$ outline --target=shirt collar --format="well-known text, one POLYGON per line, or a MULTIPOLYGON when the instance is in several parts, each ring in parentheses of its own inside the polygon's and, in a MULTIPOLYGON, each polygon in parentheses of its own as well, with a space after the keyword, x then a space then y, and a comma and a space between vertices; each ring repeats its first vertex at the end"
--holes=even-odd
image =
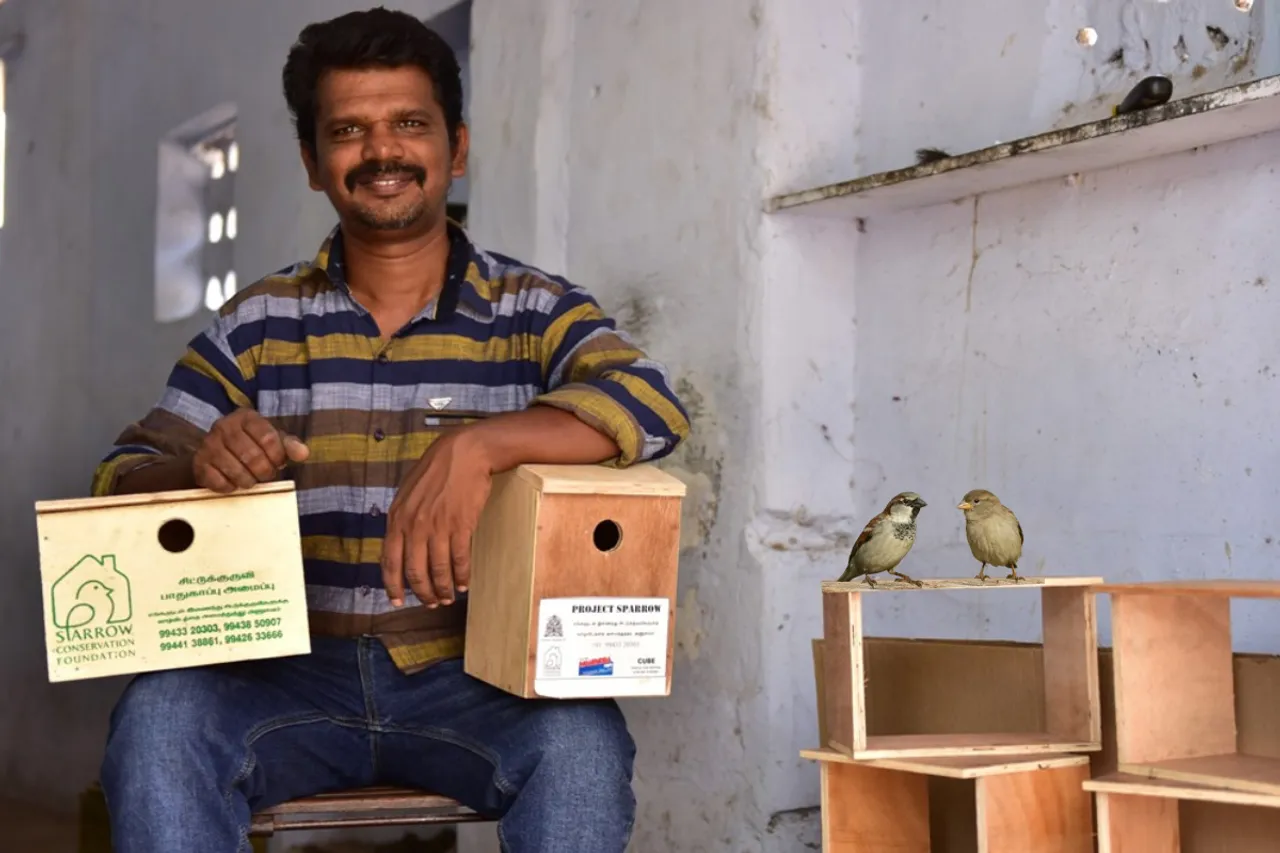
MULTIPOLYGON (((477 290, 477 283, 488 290, 487 264, 462 227, 450 219, 447 225, 450 247, 444 284, 439 295, 416 319, 428 318, 441 321, 450 319, 459 303, 464 304, 481 319, 492 319, 493 307, 488 297, 477 290)), ((345 268, 344 247, 341 226, 337 225, 331 231, 322 244, 314 262, 315 267, 324 271, 332 283, 350 296, 345 268)))

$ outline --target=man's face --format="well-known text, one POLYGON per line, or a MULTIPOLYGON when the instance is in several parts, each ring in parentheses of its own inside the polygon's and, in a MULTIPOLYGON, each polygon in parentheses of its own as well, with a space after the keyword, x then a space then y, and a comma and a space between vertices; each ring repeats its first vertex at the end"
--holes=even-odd
POLYGON ((322 76, 317 94, 315 157, 303 145, 302 154, 312 189, 325 192, 344 223, 355 223, 374 231, 425 230, 442 217, 452 178, 466 174, 467 128, 460 127, 457 147, 452 152, 444 113, 435 98, 429 76, 416 66, 393 69, 336 70, 322 76))

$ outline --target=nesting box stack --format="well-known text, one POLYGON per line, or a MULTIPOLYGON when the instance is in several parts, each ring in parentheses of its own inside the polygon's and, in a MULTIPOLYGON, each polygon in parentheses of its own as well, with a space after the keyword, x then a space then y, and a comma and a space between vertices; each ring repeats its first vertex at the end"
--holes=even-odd
POLYGON ((267 483, 226 496, 202 489, 94 498, 42 501, 35 504, 43 595, 48 678, 56 682, 308 653, 310 644, 296 495, 292 481, 267 483))
POLYGON ((670 695, 683 482, 650 464, 618 469, 592 465, 524 465, 496 477, 473 540, 464 666, 467 673, 512 694, 527 698, 602 698, 670 695))
MULTIPOLYGON (((1267 580, 1206 580, 1104 585, 1097 590, 1111 596, 1117 771, 1084 783, 1097 799, 1099 853, 1143 853, 1156 850, 1173 853, 1181 849, 1179 816, 1182 802, 1218 803, 1267 809, 1280 809, 1280 762, 1275 745, 1280 739, 1280 725, 1272 724, 1263 749, 1254 750, 1239 741, 1230 605, 1232 599, 1280 599, 1280 582, 1267 580)), ((1260 847, 1248 849, 1275 849, 1274 835, 1260 847)), ((1235 823, 1248 824, 1250 815, 1241 812, 1235 823)))
MULTIPOLYGON (((902 582, 853 583, 827 582, 822 585, 824 632, 815 649, 822 748, 801 753, 819 764, 822 777, 822 833, 825 852, 871 850, 932 851, 941 824, 931 807, 930 795, 943 780, 966 787, 961 847, 1027 853, 1087 853, 1093 850, 1093 810, 1082 783, 1089 778, 1089 753, 1102 749, 1094 588, 1100 577, 1039 577, 1020 580, 928 579, 920 589, 902 582), (972 694, 943 696, 909 675, 901 678, 901 689, 911 690, 912 698, 897 704, 931 703, 955 709, 945 730, 912 730, 909 720, 892 719, 892 730, 875 730, 868 712, 867 660, 862 615, 863 596, 907 592, 911 600, 938 590, 961 592, 978 589, 993 590, 1013 598, 1038 592, 1041 601, 1043 681, 1033 717, 1043 724, 1003 731, 965 710, 966 701, 978 701, 972 694)), ((998 708, 1000 697, 980 697, 984 707, 998 708)))

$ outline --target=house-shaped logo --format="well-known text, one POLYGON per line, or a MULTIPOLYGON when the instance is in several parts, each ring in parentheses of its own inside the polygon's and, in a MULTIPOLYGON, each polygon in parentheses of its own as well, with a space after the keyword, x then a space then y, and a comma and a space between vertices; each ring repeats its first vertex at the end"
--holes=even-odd
POLYGON ((128 622, 132 615, 131 587, 128 577, 117 569, 114 555, 93 556, 87 554, 52 584, 50 595, 53 623, 58 628, 75 630, 101 628, 128 622))

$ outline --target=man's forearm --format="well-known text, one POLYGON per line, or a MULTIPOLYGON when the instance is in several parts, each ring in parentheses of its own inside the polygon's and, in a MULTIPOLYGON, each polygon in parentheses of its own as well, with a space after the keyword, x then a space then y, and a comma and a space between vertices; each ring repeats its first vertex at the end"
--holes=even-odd
POLYGON ((614 440, 567 411, 544 405, 535 405, 523 411, 504 414, 475 423, 468 428, 467 440, 474 440, 489 460, 491 472, 495 474, 526 464, 595 464, 617 457, 621 451, 614 440))
POLYGON ((113 491, 117 494, 132 494, 182 490, 198 488, 194 476, 192 460, 191 456, 164 456, 121 474, 113 491))

